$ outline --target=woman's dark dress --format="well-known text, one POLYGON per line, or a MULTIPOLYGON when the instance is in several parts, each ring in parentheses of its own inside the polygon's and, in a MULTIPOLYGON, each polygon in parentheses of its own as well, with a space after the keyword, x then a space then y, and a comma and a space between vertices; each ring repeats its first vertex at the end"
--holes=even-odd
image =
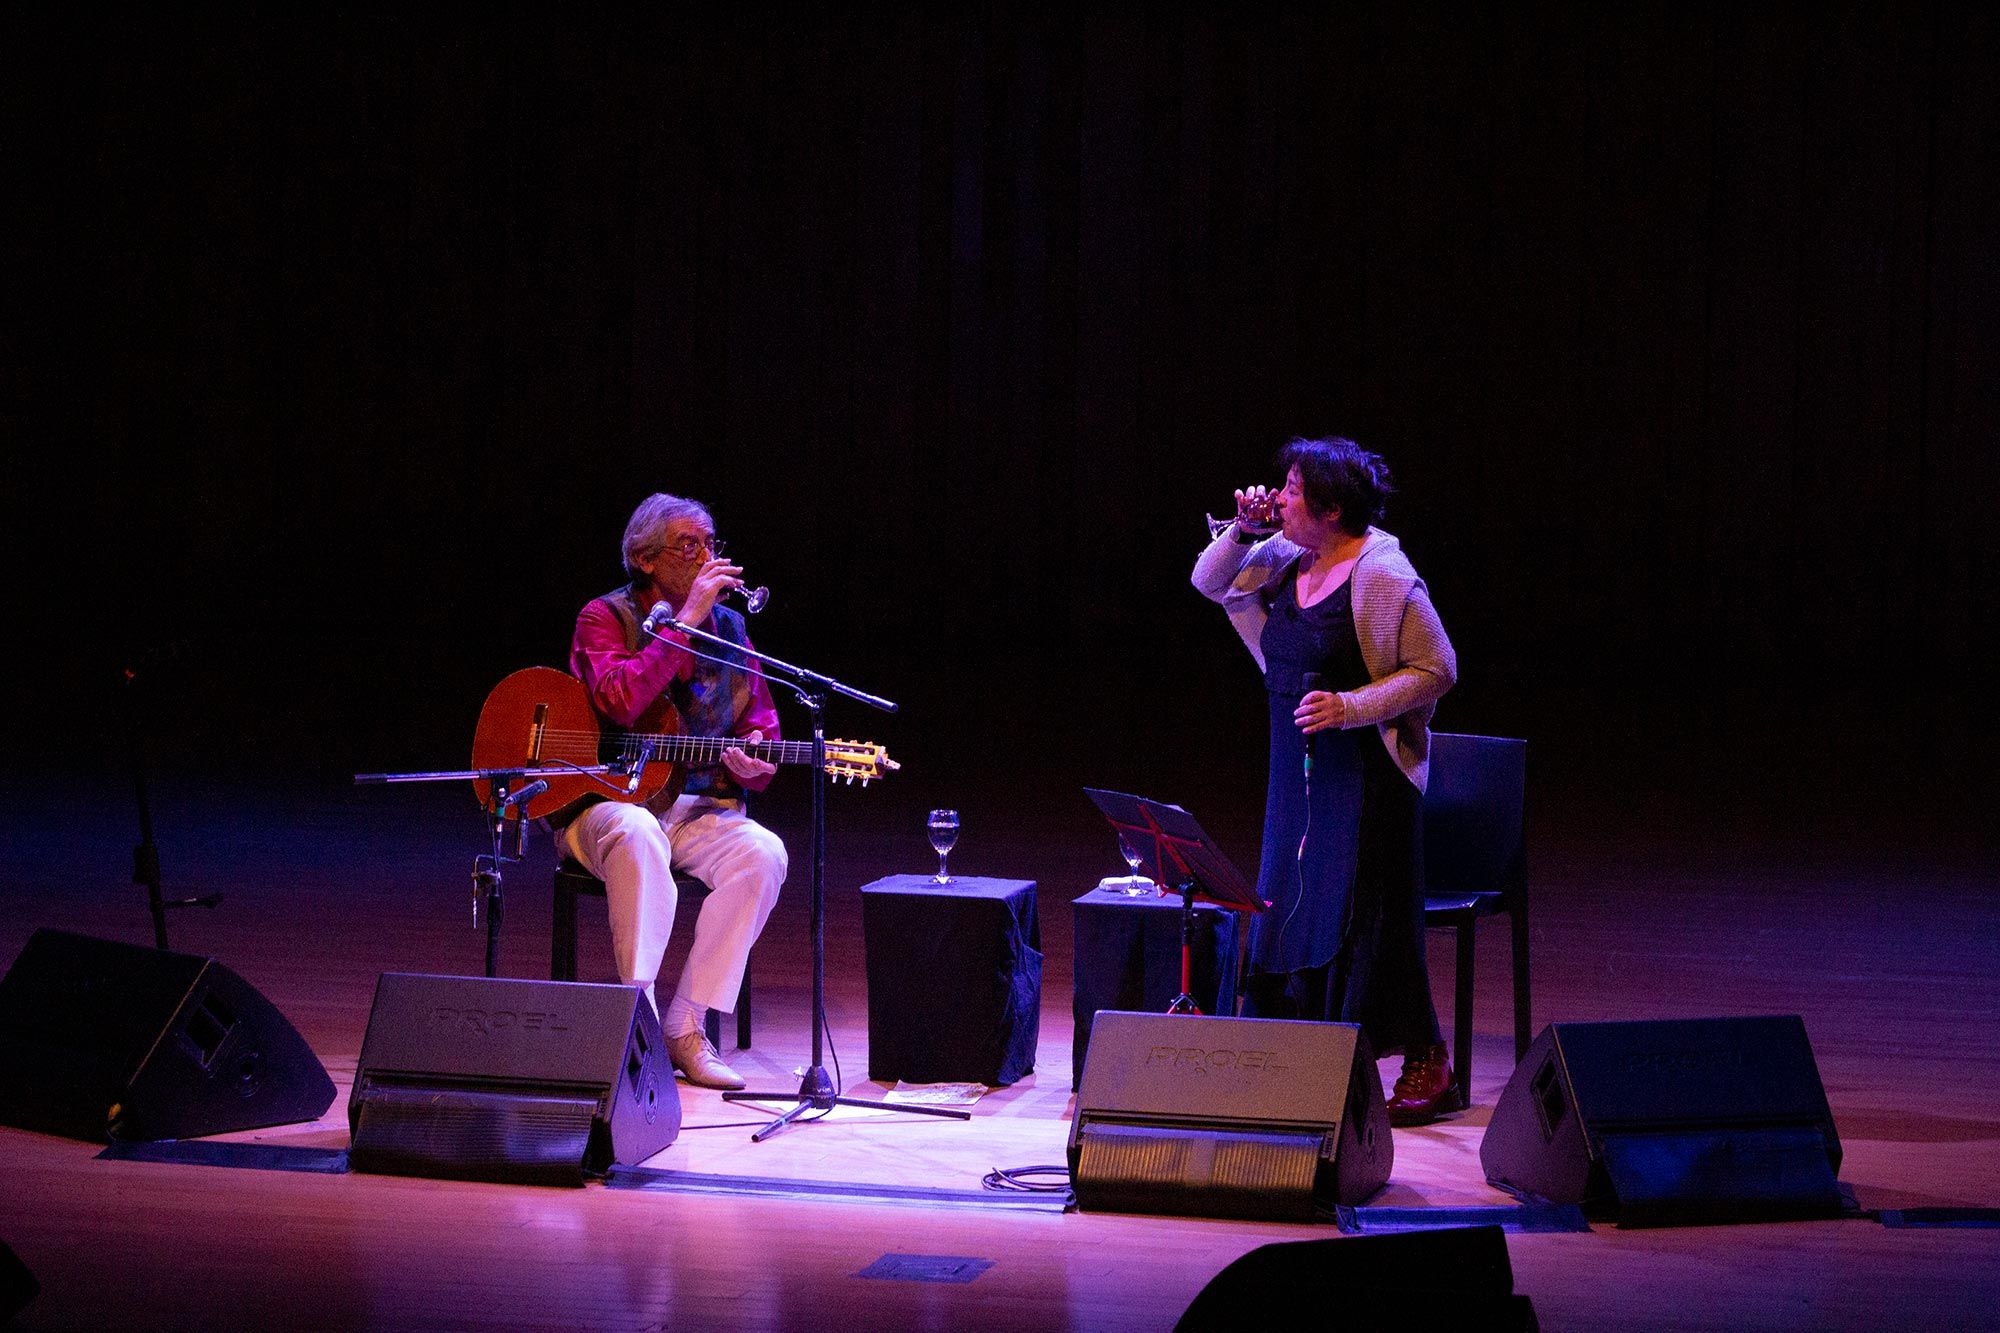
POLYGON ((1420 801, 1417 791, 1391 760, 1375 726, 1326 730, 1305 736, 1292 716, 1307 688, 1345 692, 1370 683, 1353 624, 1350 581, 1307 609, 1297 604, 1295 562, 1266 591, 1268 617, 1261 638, 1270 711, 1269 783, 1258 894, 1272 906, 1254 920, 1245 1012, 1251 1015, 1359 1023, 1379 1056, 1440 1041, 1423 952, 1420 801), (1304 770, 1310 741, 1311 776, 1304 770))

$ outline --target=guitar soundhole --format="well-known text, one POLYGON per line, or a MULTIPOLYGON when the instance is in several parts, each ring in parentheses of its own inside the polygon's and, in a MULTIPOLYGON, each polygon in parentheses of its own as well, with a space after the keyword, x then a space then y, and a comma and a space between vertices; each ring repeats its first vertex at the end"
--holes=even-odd
POLYGON ((538 702, 535 706, 529 735, 528 760, 529 764, 539 764, 542 758, 549 706, 547 702, 538 702))

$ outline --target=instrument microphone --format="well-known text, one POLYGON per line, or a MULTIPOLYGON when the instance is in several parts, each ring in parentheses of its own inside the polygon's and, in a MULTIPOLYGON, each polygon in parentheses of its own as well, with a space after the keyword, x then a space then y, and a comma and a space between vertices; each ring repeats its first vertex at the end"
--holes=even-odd
POLYGON ((539 779, 506 796, 500 807, 502 813, 508 810, 524 804, 549 790, 549 782, 545 779, 539 779))
POLYGON ((656 742, 650 737, 643 741, 629 772, 626 790, 628 795, 635 794, 639 789, 645 769, 652 756, 656 742))

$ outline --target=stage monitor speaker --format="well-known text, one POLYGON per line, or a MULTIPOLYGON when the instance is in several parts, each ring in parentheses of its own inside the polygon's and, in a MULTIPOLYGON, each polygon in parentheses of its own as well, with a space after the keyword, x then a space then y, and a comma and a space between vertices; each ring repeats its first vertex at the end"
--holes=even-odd
POLYGON ((356 1171, 581 1186, 586 1174, 643 1161, 675 1141, 682 1111, 657 1019, 640 989, 619 985, 387 973, 379 979, 349 1107, 352 1165, 356 1171))
POLYGON ((1530 1298, 1516 1294, 1505 1236, 1500 1227, 1490 1225, 1263 1245, 1232 1262, 1204 1287, 1175 1326, 1176 1333, 1231 1333, 1248 1328, 1439 1328, 1530 1333, 1539 1327, 1530 1298))
POLYGON ((0 983, 0 1123, 100 1142, 189 1138, 316 1119, 330 1107, 336 1090, 319 1060, 283 1015, 250 984, 216 960, 44 928, 35 932, 0 983))
POLYGON ((4 1241, 0 1241, 0 1324, 7 1324, 39 1294, 40 1286, 32 1273, 4 1241))
POLYGON ((1358 1026, 1328 1023, 1099 1011, 1094 1022, 1067 1153, 1079 1208, 1093 1210, 1310 1221, 1337 1204, 1357 1204, 1380 1188, 1389 1176, 1394 1155, 1384 1099, 1372 1053, 1358 1026))
POLYGON ((1835 1179, 1842 1151, 1803 1023, 1798 1016, 1550 1024, 1530 1046, 1496 1105, 1480 1150, 1488 1181, 1519 1196, 1580 1205, 1593 1217, 1615 1217, 1622 1227, 1838 1215, 1842 1203, 1835 1179))

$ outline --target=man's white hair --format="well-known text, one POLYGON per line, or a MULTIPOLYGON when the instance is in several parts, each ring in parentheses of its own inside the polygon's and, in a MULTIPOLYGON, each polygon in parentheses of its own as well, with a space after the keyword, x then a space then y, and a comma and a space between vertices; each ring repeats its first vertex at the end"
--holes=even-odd
POLYGON ((628 574, 635 579, 643 576, 638 561, 654 558, 666 547, 666 528, 676 519, 699 518, 712 528, 713 520, 707 508, 701 502, 657 492, 641 502, 632 515, 625 529, 621 549, 624 566, 628 574))

